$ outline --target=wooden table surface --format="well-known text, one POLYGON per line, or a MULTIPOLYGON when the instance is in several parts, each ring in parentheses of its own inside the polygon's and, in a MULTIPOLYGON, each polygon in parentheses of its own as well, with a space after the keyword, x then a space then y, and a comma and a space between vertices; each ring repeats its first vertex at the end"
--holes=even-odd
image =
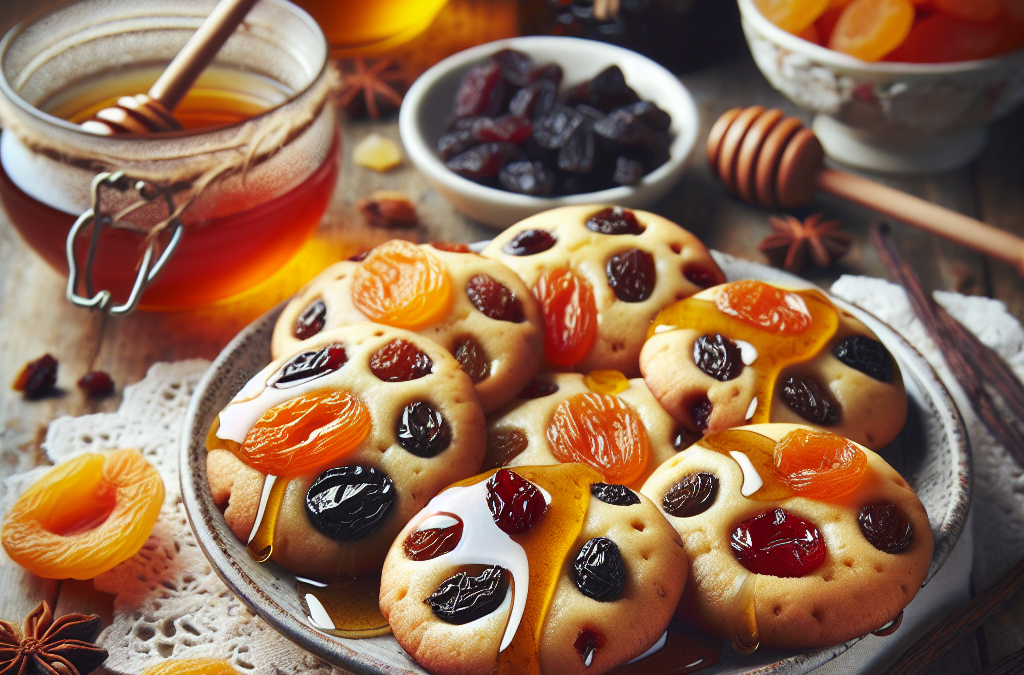
MULTIPOLYGON (((64 280, 26 247, 0 210, 0 479, 47 462, 40 445, 49 422, 59 416, 117 410, 123 386, 141 379, 152 363, 198 357, 212 360, 233 336, 266 308, 288 295, 310 272, 297 262, 255 291, 206 309, 166 314, 141 313, 125 318, 110 318, 71 307, 63 298, 64 280), (59 393, 42 401, 28 402, 8 387, 23 364, 48 352, 60 359, 59 393), (96 368, 107 371, 117 383, 117 395, 101 400, 86 399, 74 384, 81 375, 96 368)), ((354 121, 344 123, 344 163, 335 195, 315 241, 301 253, 305 267, 320 266, 394 236, 423 241, 472 241, 491 237, 494 231, 462 218, 407 164, 383 175, 353 166, 349 155, 353 143, 373 130, 399 139, 395 119, 379 122, 354 121), (402 189, 416 202, 422 225, 414 230, 390 231, 367 227, 355 207, 355 202, 375 188, 402 189)), ((984 154, 971 166, 952 172, 913 178, 874 177, 886 183, 1024 236, 1024 110, 991 126, 991 140, 984 154)), ((731 199, 711 177, 700 153, 673 193, 651 209, 694 231, 709 247, 762 262, 756 246, 769 231, 766 213, 731 199)), ((925 287, 987 296, 1003 300, 1018 319, 1024 320, 1024 285, 1011 267, 933 237, 897 224, 891 236, 922 278, 925 287)), ((719 114, 732 107, 757 103, 803 114, 767 84, 745 52, 725 62, 681 78, 697 100, 701 116, 701 140, 719 114)), ((96 612, 109 621, 112 597, 97 593, 90 582, 41 580, 19 568, 0 553, 0 618, 18 621, 43 598, 56 605, 57 614, 73 611, 96 612)), ((974 675, 1024 646, 1024 597, 1021 593, 974 634, 962 640, 932 672, 955 675, 974 675)), ((819 211, 841 219, 856 241, 847 257, 830 268, 810 272, 807 278, 826 286, 844 273, 886 276, 878 257, 866 239, 871 212, 821 196, 799 216, 819 211)), ((502 29, 480 29, 485 16, 510 12, 510 0, 456 0, 446 12, 463 12, 455 18, 477 28, 482 40, 500 37, 502 29)), ((32 4, 24 0, 0 0, 0 29, 6 30, 32 4)))

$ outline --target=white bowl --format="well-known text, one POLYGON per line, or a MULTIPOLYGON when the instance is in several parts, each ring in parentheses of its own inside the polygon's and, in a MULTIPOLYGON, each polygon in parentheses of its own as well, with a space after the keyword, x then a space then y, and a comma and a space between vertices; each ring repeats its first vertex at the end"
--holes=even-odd
POLYGON ((607 203, 636 208, 648 207, 665 195, 677 182, 686 166, 696 142, 699 120, 694 100, 677 78, 660 65, 630 50, 595 41, 564 37, 520 37, 492 42, 460 52, 436 64, 415 81, 404 98, 399 117, 401 137, 411 161, 423 174, 428 183, 464 215, 488 225, 503 228, 532 215, 555 207, 593 203, 607 203), (555 62, 564 70, 563 87, 589 79, 611 65, 619 65, 628 83, 642 99, 652 101, 672 116, 671 132, 674 136, 666 163, 645 176, 639 184, 574 195, 546 198, 528 196, 488 187, 459 176, 445 167, 436 152, 437 140, 445 134, 445 121, 450 115, 455 94, 464 73, 504 48, 522 51, 539 63, 555 62))
POLYGON ((810 43, 775 26, 760 13, 752 0, 738 0, 745 34, 756 64, 772 85, 800 107, 818 113, 813 126, 827 153, 841 162, 862 168, 908 174, 947 170, 970 162, 984 147, 987 137, 985 125, 1015 109, 1024 99, 1024 49, 989 59, 939 64, 921 64, 886 62, 871 63, 810 43))

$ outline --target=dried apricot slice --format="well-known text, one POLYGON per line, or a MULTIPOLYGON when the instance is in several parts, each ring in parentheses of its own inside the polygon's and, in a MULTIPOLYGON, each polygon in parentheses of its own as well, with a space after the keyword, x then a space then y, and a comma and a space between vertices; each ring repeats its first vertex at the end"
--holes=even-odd
POLYGON ((760 12, 770 21, 784 30, 795 34, 800 32, 815 21, 825 10, 829 5, 829 0, 753 0, 760 12))
POLYGON ((435 256, 412 243, 402 240, 391 240, 373 249, 354 274, 352 290, 352 300, 356 307, 374 322, 411 330, 419 330, 438 322, 448 313, 452 300, 452 284, 443 263, 435 256))
POLYGON ((369 433, 371 424, 369 412, 363 402, 346 392, 320 390, 308 393, 289 400, 270 409, 254 424, 237 450, 238 457, 247 465, 263 473, 286 478, 321 472, 336 465, 337 461, 359 445, 369 433))
POLYGON ((850 441, 836 434, 799 428, 788 433, 779 440, 774 451, 774 464, 784 482, 798 495, 815 499, 828 500, 850 493, 860 484, 867 467, 867 456, 850 441))
POLYGON ((166 661, 144 670, 140 675, 238 675, 238 671, 232 667, 228 661, 204 658, 195 658, 193 659, 181 659, 166 661))
POLYGON ((616 395, 597 393, 583 393, 569 397, 559 404, 547 429, 547 436, 552 446, 555 458, 564 463, 575 462, 584 463, 599 470, 607 482, 628 485, 640 477, 648 462, 651 452, 648 434, 638 414, 616 395))
POLYGON ((560 269, 547 272, 539 277, 532 290, 542 307, 545 323, 545 358, 554 365, 569 367, 581 361, 591 349, 597 334, 597 309, 593 291, 589 282, 569 269, 560 269))
POLYGON ((906 38, 914 24, 915 12, 913 4, 908 0, 854 0, 841 14, 831 34, 828 45, 830 49, 845 53, 868 62, 878 61, 898 47, 906 38))
POLYGON ((44 578, 91 579, 132 557, 145 543, 159 515, 164 496, 164 485, 157 471, 136 450, 124 449, 105 455, 92 453, 81 455, 57 465, 26 491, 7 514, 0 537, 9 556, 21 566, 44 578))
POLYGON ((724 313, 735 317, 744 322, 777 334, 800 334, 811 326, 812 318, 804 300, 798 295, 756 280, 744 280, 725 284, 717 294, 715 300, 717 308, 724 313))

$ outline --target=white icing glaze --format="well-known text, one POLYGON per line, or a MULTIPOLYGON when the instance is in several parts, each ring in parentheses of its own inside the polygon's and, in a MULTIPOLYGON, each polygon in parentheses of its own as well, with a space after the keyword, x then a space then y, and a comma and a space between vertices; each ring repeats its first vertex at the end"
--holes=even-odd
POLYGON ((628 662, 626 665, 630 665, 646 658, 658 652, 666 645, 668 633, 667 630, 652 647, 639 656, 628 662))
POLYGON ((784 301, 789 308, 801 313, 809 318, 811 317, 809 310, 803 298, 799 295, 795 293, 790 292, 785 294, 784 301))
POLYGON ((585 667, 589 668, 591 665, 593 660, 594 654, 596 650, 592 650, 588 653, 584 663, 585 667))
POLYGON ((741 359, 744 364, 748 366, 753 364, 756 360, 758 356, 757 349, 751 343, 737 339, 735 342, 739 348, 741 353, 741 359))
POLYGON ((308 612, 307 618, 310 624, 314 627, 323 630, 334 630, 337 628, 326 609, 315 595, 307 593, 304 597, 308 612))
POLYGON ((260 501, 256 518, 248 540, 247 544, 251 543, 259 528, 263 519, 271 490, 277 479, 277 476, 267 475, 264 480, 260 501))
POLYGON ((295 576, 296 581, 320 588, 327 588, 328 584, 318 581, 300 576, 295 576))
POLYGON ((758 402, 758 398, 754 397, 751 401, 746 412, 745 420, 750 420, 753 416, 756 410, 758 402))
POLYGON ((416 532, 433 529, 445 529, 458 524, 460 520, 447 514, 436 514, 428 517, 417 526, 416 532))
POLYGON ((323 383, 319 381, 320 377, 307 379, 285 389, 265 385, 268 380, 267 371, 263 371, 252 378, 219 415, 220 424, 216 436, 221 439, 243 443, 248 432, 264 413, 286 401, 322 387, 323 383), (251 394, 259 390, 257 396, 251 394), (253 384, 254 380, 261 384, 253 384))
POLYGON ((654 332, 656 334, 658 334, 671 331, 676 329, 677 327, 671 325, 663 324, 655 327, 654 332))
POLYGON ((740 494, 747 498, 763 486, 763 481, 751 461, 745 453, 734 451, 730 451, 729 453, 741 468, 744 476, 740 494))

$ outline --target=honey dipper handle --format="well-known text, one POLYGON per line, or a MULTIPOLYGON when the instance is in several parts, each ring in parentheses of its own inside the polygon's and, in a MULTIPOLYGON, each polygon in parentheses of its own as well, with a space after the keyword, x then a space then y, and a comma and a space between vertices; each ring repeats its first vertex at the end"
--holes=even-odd
POLYGON ((175 57, 148 92, 149 97, 160 102, 170 111, 174 109, 213 59, 221 47, 240 24, 257 0, 220 0, 207 18, 175 57))
POLYGON ((831 169, 822 169, 816 176, 816 188, 820 189, 889 216, 913 226, 938 235, 972 249, 1010 263, 1024 276, 1024 240, 997 228, 938 205, 855 175, 831 169))

